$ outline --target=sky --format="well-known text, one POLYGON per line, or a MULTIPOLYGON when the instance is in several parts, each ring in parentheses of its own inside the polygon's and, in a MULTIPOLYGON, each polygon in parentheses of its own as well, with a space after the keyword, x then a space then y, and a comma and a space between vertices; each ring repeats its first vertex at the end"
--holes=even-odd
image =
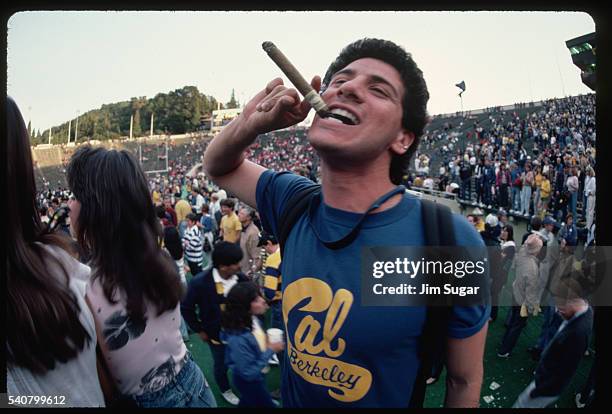
POLYGON ((365 36, 392 40, 409 51, 423 72, 430 94, 428 112, 433 115, 465 110, 592 93, 580 80, 580 71, 572 62, 565 41, 597 30, 593 18, 583 12, 393 12, 308 11, 304 12, 172 11, 30 11, 13 14, 7 23, 7 92, 18 104, 26 121, 32 121, 32 128, 44 131, 103 105, 142 96, 149 98, 187 86, 196 86, 200 92, 228 102, 233 88, 240 103, 250 99, 275 77, 283 78, 286 85, 291 84, 260 46, 265 41, 273 41, 308 81, 315 75, 323 76, 328 66, 344 46, 365 36), (456 84, 465 80, 466 88, 461 102, 456 84))

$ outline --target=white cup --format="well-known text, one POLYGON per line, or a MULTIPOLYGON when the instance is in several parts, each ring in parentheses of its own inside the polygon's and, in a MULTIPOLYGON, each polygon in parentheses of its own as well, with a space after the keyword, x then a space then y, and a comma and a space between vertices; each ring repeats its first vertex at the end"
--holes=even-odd
POLYGON ((271 328, 267 330, 267 334, 269 342, 271 343, 275 343, 282 342, 283 340, 283 336, 284 332, 280 329, 276 328, 271 328))

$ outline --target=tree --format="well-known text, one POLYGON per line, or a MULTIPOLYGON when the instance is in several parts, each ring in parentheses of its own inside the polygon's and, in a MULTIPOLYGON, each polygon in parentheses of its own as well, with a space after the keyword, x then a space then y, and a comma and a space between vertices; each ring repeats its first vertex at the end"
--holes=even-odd
POLYGON ((233 88, 230 100, 226 105, 226 108, 230 109, 237 108, 239 107, 239 103, 236 99, 235 96, 235 92, 233 88))
POLYGON ((29 121, 27 127, 28 136, 31 137, 32 135, 31 121, 29 121))

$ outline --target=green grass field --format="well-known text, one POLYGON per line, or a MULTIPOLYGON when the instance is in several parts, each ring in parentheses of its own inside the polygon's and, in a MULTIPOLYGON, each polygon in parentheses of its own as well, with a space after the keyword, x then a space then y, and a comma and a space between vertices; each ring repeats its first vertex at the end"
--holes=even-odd
MULTIPOLYGON (((497 349, 505 332, 504 323, 509 308, 503 306, 499 311, 497 320, 489 326, 484 359, 484 376, 482 385, 480 406, 488 408, 511 407, 517 397, 532 379, 536 364, 526 349, 535 343, 539 335, 542 319, 541 315, 530 318, 526 327, 523 331, 511 356, 506 359, 497 358, 497 349), (494 391, 489 388, 493 381, 501 386, 494 391), (483 396, 491 396, 495 398, 489 403, 485 402, 483 396)), ((198 335, 193 334, 187 344, 188 348, 203 371, 213 391, 219 407, 232 407, 221 396, 213 376, 213 362, 209 347, 201 341, 198 335)), ((571 383, 554 406, 562 408, 575 408, 574 396, 585 383, 594 359, 593 355, 583 357, 578 370, 572 379, 571 383)), ((428 387, 425 403, 425 407, 443 407, 445 373, 443 373, 441 379, 428 387)), ((280 384, 280 368, 273 365, 266 377, 267 385, 269 390, 277 389, 280 384)), ((508 295, 508 288, 511 284, 512 274, 503 293, 508 295)))

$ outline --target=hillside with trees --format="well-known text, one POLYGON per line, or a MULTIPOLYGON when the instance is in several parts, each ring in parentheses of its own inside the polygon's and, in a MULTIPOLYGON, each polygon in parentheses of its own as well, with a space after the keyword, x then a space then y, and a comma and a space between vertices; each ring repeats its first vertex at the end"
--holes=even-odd
MULTIPOLYGON (((148 136, 150 132, 151 115, 153 114, 153 134, 182 134, 196 131, 200 126, 200 120, 202 116, 211 114, 213 110, 239 106, 232 90, 232 99, 226 104, 221 104, 212 96, 201 94, 196 86, 187 86, 167 93, 159 93, 154 98, 134 97, 127 101, 102 105, 101 108, 89 111, 78 116, 78 142, 89 139, 103 141, 128 136, 130 132, 130 119, 133 114, 132 137, 148 136)), ((67 143, 69 131, 71 141, 75 141, 76 119, 52 127, 51 144, 67 143)), ((43 131, 32 130, 28 124, 32 145, 48 143, 49 130, 43 131)))

